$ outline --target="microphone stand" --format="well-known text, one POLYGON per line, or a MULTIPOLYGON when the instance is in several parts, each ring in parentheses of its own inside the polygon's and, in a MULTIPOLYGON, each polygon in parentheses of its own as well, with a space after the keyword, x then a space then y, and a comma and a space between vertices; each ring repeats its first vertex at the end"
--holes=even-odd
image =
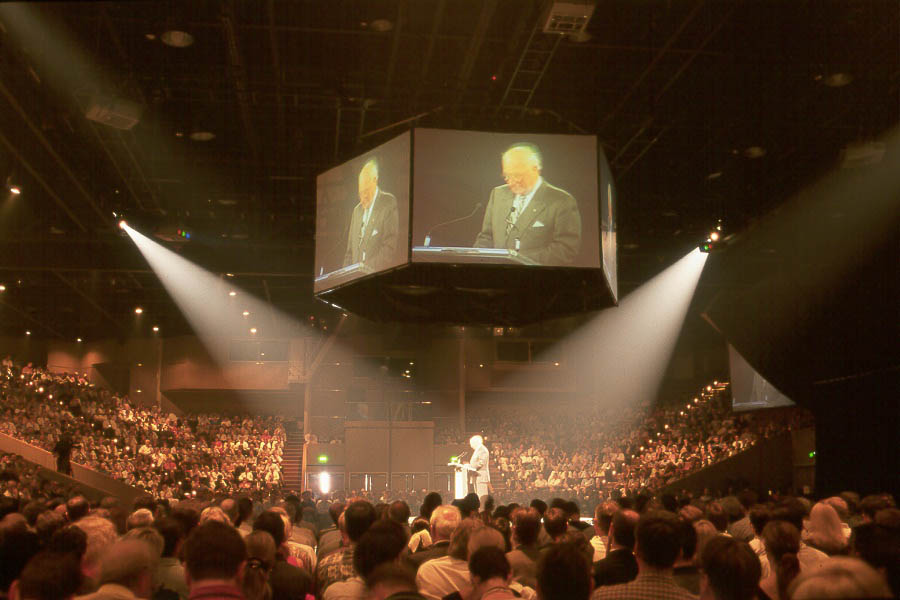
POLYGON ((432 232, 439 228, 462 221, 469 219, 476 214, 478 210, 482 208, 482 204, 480 201, 468 215, 450 220, 433 226, 426 234, 423 245, 429 248, 431 241, 431 236, 432 232))

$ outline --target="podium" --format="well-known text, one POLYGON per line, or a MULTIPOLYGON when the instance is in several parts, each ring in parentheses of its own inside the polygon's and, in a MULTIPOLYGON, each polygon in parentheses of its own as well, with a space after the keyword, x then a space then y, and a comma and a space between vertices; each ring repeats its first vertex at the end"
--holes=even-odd
POLYGON ((315 278, 314 283, 314 290, 335 288, 363 276, 374 272, 372 268, 362 263, 355 263, 331 272, 323 274, 315 278))
POLYGON ((454 469, 454 499, 463 499, 469 492, 469 486, 468 482, 469 474, 477 470, 467 464, 464 464, 455 462, 451 462, 447 465, 454 469))
POLYGON ((412 262, 442 263, 499 264, 529 266, 539 266, 540 263, 521 255, 517 251, 500 248, 441 247, 437 246, 414 246, 412 250, 412 262))

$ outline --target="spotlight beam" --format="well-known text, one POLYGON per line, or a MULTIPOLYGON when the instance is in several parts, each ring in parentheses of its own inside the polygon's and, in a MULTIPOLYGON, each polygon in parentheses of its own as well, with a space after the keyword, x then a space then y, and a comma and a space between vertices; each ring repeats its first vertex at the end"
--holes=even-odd
POLYGON ((554 350, 576 358, 578 374, 590 396, 599 398, 605 403, 635 405, 655 400, 672 355, 708 255, 695 249, 625 297, 618 306, 604 310, 594 319, 561 343, 554 350))
POLYGON ((229 366, 232 361, 230 350, 233 340, 254 341, 281 340, 301 335, 301 323, 237 286, 233 278, 226 279, 195 264, 125 224, 122 228, 134 243, 184 316, 211 358, 219 367, 226 380, 237 387, 241 382, 231 378, 229 366), (248 317, 242 314, 248 310, 248 317), (268 315, 269 319, 260 321, 268 315))

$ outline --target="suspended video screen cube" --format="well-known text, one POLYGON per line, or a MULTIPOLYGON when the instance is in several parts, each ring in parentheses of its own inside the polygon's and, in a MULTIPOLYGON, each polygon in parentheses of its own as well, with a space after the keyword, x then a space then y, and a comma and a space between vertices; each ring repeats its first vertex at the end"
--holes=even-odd
POLYGON ((375 320, 517 325, 612 305, 617 302, 615 219, 615 191, 608 164, 595 135, 519 134, 418 128, 405 133, 320 175, 317 180, 317 219, 314 291, 320 300, 375 320))

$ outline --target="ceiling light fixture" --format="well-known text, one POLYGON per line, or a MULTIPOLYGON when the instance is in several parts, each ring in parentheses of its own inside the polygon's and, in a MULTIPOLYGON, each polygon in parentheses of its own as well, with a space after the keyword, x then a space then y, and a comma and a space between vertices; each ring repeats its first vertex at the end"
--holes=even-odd
POLYGON ((152 330, 154 331, 152 332, 159 332, 159 329, 161 329, 157 326, 153 326, 152 330))
POLYGON ((376 32, 382 33, 387 32, 392 30, 394 26, 393 22, 387 19, 379 18, 380 19, 375 19, 369 23, 368 28, 376 32))
POLYGON ((194 42, 194 37, 190 33, 179 30, 169 30, 162 33, 159 39, 166 45, 177 48, 185 48, 191 46, 194 42))
POLYGON ((753 159, 760 158, 766 155, 767 151, 764 147, 754 145, 747 147, 744 151, 744 156, 749 159, 753 159))
POLYGON ((135 314, 139 315, 143 313, 143 309, 140 307, 136 307, 134 310, 135 314))
POLYGON ((834 72, 820 78, 824 85, 834 88, 843 87, 853 82, 853 77, 850 73, 844 72, 834 72))

